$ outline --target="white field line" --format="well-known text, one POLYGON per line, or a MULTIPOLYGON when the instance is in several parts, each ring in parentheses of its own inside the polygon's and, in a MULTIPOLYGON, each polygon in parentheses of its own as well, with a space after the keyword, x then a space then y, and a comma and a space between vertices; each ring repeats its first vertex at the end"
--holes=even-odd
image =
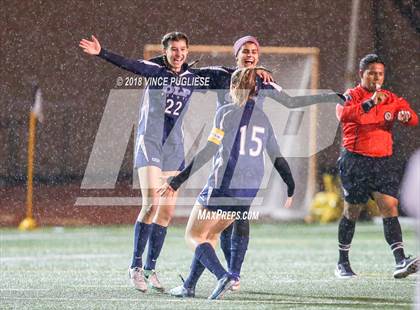
MULTIPOLYGON (((408 302, 373 302, 365 301, 367 302, 349 301, 331 301, 325 300, 321 301, 311 301, 310 297, 301 296, 301 298, 309 299, 308 301, 284 300, 266 301, 268 300, 237 300, 233 299, 217 301, 208 301, 209 305, 216 303, 224 303, 226 306, 228 303, 251 304, 293 304, 322 305, 326 304, 333 305, 383 305, 406 306, 412 304, 408 302)), ((0 297, 2 300, 33 300, 38 301, 42 300, 49 301, 78 301, 95 302, 99 301, 106 302, 145 302, 137 298, 64 298, 42 297, 0 297)), ((158 301, 163 302, 173 303, 175 302, 194 305, 199 302, 205 302, 205 299, 196 299, 194 301, 176 298, 178 299, 168 299, 158 301)), ((329 299, 334 297, 325 297, 325 299, 329 299)))
POLYGON ((0 288, 0 291, 48 291, 51 289, 39 289, 23 288, 0 288))
POLYGON ((0 257, 0 263, 12 262, 21 261, 28 261, 35 262, 39 261, 56 260, 78 260, 91 259, 114 258, 126 258, 126 255, 116 254, 77 254, 71 255, 53 255, 31 256, 18 256, 4 257, 0 257))
POLYGON ((103 233, 96 231, 93 232, 86 232, 82 233, 78 232, 54 232, 32 233, 6 234, 2 234, 0 237, 0 241, 13 241, 18 240, 16 241, 22 240, 26 241, 31 240, 50 240, 73 239, 83 237, 89 238, 91 240, 97 238, 102 238, 106 237, 108 242, 109 238, 113 238, 110 240, 118 240, 127 238, 124 234, 119 237, 113 236, 109 233, 103 233))

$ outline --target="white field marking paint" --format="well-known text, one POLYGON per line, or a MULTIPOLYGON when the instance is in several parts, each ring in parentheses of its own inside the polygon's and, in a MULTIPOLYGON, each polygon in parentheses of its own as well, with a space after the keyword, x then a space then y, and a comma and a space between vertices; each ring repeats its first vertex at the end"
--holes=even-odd
MULTIPOLYGON (((246 304, 246 303, 253 304, 295 304, 320 305, 324 304, 335 305, 385 305, 404 306, 411 305, 411 303, 399 302, 369 302, 347 301, 323 301, 315 300, 311 301, 310 297, 308 301, 303 300, 299 301, 293 300, 280 300, 276 301, 246 300, 225 299, 223 302, 246 304)), ((117 298, 62 298, 40 297, 0 297, 1 299, 6 300, 33 300, 40 301, 38 300, 57 301, 86 301, 90 302, 95 301, 109 301, 126 302, 130 301, 135 302, 143 302, 139 299, 117 298)), ((185 299, 176 298, 178 299, 167 299, 163 300, 171 303, 176 302, 181 303, 185 303, 185 299)), ((197 299, 197 303, 199 302, 203 302, 207 299, 197 299)), ((327 300, 333 297, 326 297, 327 300)), ((300 298, 308 298, 303 296, 300 298)))
MULTIPOLYGON (((77 285, 61 286, 60 284, 60 288, 66 287, 73 288, 127 288, 127 285, 77 285)), ((43 289, 22 288, 21 288, 0 288, 0 291, 51 291, 55 290, 53 288, 43 289)))
POLYGON ((60 233, 50 232, 46 232, 34 234, 6 234, 1 236, 0 241, 16 241, 23 240, 21 241, 34 240, 55 240, 55 241, 63 239, 90 238, 90 240, 101 237, 102 238, 106 235, 107 241, 111 240, 121 240, 126 239, 126 235, 121 235, 121 237, 113 236, 108 232, 101 233, 101 231, 94 231, 90 232, 82 232, 84 233, 76 232, 66 232, 60 233))
POLYGON ((48 291, 52 289, 33 289, 17 288, 8 288, 6 289, 0 288, 0 291, 48 291))
POLYGON ((0 259, 0 263, 10 262, 23 261, 29 261, 34 262, 34 260, 39 261, 56 260, 60 259, 61 260, 71 260, 76 259, 74 260, 85 259, 91 259, 114 258, 126 258, 126 255, 116 254, 77 254, 73 255, 50 255, 34 256, 2 257, 0 259))

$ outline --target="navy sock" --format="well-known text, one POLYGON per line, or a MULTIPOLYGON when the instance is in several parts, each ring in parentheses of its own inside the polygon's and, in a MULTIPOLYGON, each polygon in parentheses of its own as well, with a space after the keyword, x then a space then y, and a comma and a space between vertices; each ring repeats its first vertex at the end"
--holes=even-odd
POLYGON ((155 223, 150 224, 152 227, 149 239, 149 242, 147 260, 144 269, 150 270, 154 270, 156 265, 157 258, 159 257, 166 235, 167 231, 167 227, 162 226, 155 223))
POLYGON ((241 269, 245 256, 248 246, 249 240, 249 236, 242 236, 234 234, 233 233, 232 238, 231 258, 229 271, 234 277, 239 278, 241 269))
POLYGON ((195 255, 198 260, 211 272, 215 275, 218 280, 220 279, 227 274, 227 272, 223 267, 220 262, 213 247, 212 248, 211 244, 206 242, 197 246, 195 251, 195 255))
POLYGON ((388 218, 383 218, 384 233, 386 241, 389 244, 394 256, 396 263, 398 263, 405 258, 402 239, 402 234, 401 227, 399 222, 398 217, 392 217, 388 218))
POLYGON ((228 266, 228 268, 231 260, 231 242, 232 234, 234 223, 233 223, 229 226, 221 233, 220 238, 220 245, 225 257, 228 266))
POLYGON ((185 288, 189 288, 194 289, 200 277, 204 271, 205 270, 205 266, 199 261, 195 255, 194 255, 192 263, 191 262, 190 272, 188 276, 183 285, 185 288))
POLYGON ((150 233, 151 229, 151 225, 137 221, 135 224, 134 229, 134 249, 132 261, 131 268, 140 267, 142 267, 142 255, 144 251, 146 245, 149 238, 150 233))
POLYGON ((342 263, 349 262, 349 258, 348 255, 353 237, 354 236, 355 226, 355 221, 352 221, 343 216, 341 220, 340 220, 338 233, 339 249, 339 259, 338 263, 342 263))

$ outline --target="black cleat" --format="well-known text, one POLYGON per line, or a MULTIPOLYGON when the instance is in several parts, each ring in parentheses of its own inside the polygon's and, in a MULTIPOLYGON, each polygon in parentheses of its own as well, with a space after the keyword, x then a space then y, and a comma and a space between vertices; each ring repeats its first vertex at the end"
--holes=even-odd
POLYGON ((225 292, 229 290, 234 284, 237 280, 235 278, 228 274, 227 274, 219 280, 216 287, 208 298, 213 300, 222 299, 225 292))
POLYGON ((357 276, 352 269, 349 262, 345 262, 343 263, 338 263, 335 270, 335 276, 338 278, 344 279, 348 279, 357 277, 357 276))
POLYGON ((415 258, 407 257, 395 266, 395 270, 393 274, 393 275, 395 279, 399 279, 407 277, 409 275, 417 272, 419 267, 419 260, 416 256, 415 258))

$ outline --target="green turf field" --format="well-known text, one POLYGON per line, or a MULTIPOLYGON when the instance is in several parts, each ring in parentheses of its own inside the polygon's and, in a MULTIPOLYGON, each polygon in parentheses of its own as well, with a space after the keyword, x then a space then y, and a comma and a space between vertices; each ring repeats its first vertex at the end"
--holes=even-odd
MULTIPOLYGON (((401 280, 394 280, 392 276, 394 262, 384 238, 381 225, 367 224, 358 224, 351 254, 353 268, 359 275, 359 279, 347 280, 336 280, 333 274, 337 256, 336 245, 336 224, 322 226, 297 224, 252 225, 249 250, 244 264, 240 292, 226 294, 223 301, 206 301, 216 282, 207 271, 199 283, 196 299, 177 299, 165 294, 150 292, 143 294, 130 287, 127 274, 132 248, 132 227, 45 228, 33 232, 21 233, 13 229, 1 229, 1 261, 0 308, 55 309, 75 308, 86 309, 142 309, 214 309, 218 308, 263 309, 411 309, 416 276, 401 280)), ((187 275, 192 254, 185 246, 183 238, 184 227, 170 227, 158 265, 161 281, 169 288, 180 285, 179 274, 187 275)), ((416 253, 415 235, 412 229, 404 225, 406 252, 416 253)))

